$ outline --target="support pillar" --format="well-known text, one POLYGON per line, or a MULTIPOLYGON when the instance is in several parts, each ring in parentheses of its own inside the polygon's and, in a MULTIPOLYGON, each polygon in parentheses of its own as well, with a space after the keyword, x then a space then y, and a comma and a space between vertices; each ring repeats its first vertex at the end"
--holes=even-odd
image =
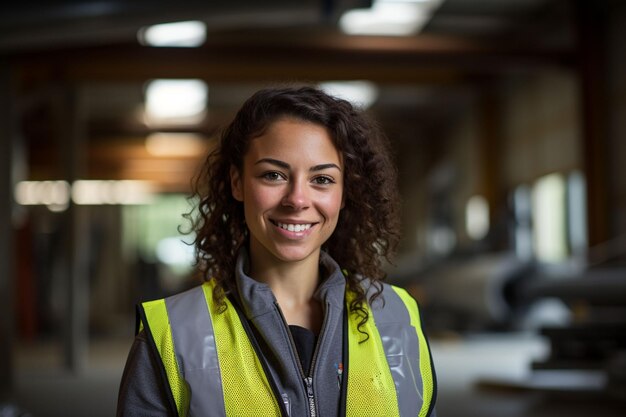
POLYGON ((583 164, 587 183, 587 211, 588 241, 591 248, 604 243, 611 238, 609 223, 610 216, 609 201, 610 185, 608 139, 608 111, 606 37, 607 10, 604 3, 590 2, 582 0, 577 2, 578 60, 581 87, 583 164))
POLYGON ((13 153, 15 136, 13 128, 14 124, 14 112, 11 70, 9 64, 0 58, 0 404, 10 401, 14 394, 14 366, 13 349, 15 338, 15 308, 14 304, 15 284, 14 257, 13 196, 13 153))
MULTIPOLYGON (((86 368, 88 356, 89 324, 89 287, 88 254, 89 240, 86 208, 76 205, 70 201, 65 224, 66 248, 66 301, 63 346, 65 368, 77 374, 86 368)), ((61 110, 58 136, 59 144, 64 151, 65 175, 67 181, 71 184, 75 181, 84 177, 84 163, 85 159, 84 144, 85 137, 80 91, 76 85, 65 85, 60 94, 61 110)))

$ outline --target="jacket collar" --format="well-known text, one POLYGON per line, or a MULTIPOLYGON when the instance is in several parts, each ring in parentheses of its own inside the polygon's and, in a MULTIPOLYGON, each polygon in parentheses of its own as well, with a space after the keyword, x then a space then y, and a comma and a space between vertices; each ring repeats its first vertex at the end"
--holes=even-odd
MULTIPOLYGON (((257 281, 248 275, 249 267, 249 256, 246 248, 242 247, 239 252, 236 264, 235 277, 237 286, 238 296, 247 318, 251 319, 267 313, 274 310, 274 305, 276 300, 270 288, 267 284, 257 281)), ((332 306, 341 309, 343 308, 345 286, 346 280, 338 264, 326 252, 322 251, 320 257, 320 273, 324 275, 322 281, 315 292, 314 297, 322 303, 328 303, 332 306)))

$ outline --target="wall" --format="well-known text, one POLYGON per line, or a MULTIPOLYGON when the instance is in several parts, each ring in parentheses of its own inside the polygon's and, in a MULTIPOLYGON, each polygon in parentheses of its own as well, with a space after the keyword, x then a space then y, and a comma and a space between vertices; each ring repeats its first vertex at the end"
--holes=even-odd
POLYGON ((574 72, 556 71, 548 71, 541 73, 517 77, 507 82, 502 89, 501 94, 503 121, 502 125, 503 161, 502 168, 503 184, 508 190, 522 183, 528 183, 543 175, 558 171, 563 172, 582 168, 580 114, 577 81, 574 72))
MULTIPOLYGON (((453 217, 452 225, 456 233, 457 249, 467 249, 477 244, 466 235, 465 210, 467 202, 473 195, 483 195, 490 202, 492 239, 508 240, 500 235, 506 232, 507 196, 518 184, 531 184, 539 177, 554 172, 566 172, 582 169, 583 161, 581 139, 580 100, 576 75, 573 71, 551 69, 535 73, 518 74, 495 82, 474 91, 473 98, 467 101, 465 108, 455 119, 451 119, 443 149, 439 152, 438 161, 428 172, 425 181, 416 184, 423 194, 427 194, 433 183, 441 182, 442 170, 449 170, 447 181, 451 181, 446 187, 453 217)), ((427 233, 421 231, 420 235, 426 248, 432 244, 427 233)), ((424 230, 428 229, 428 214, 417 227, 424 230)), ((432 215, 432 208, 426 210, 432 215)))

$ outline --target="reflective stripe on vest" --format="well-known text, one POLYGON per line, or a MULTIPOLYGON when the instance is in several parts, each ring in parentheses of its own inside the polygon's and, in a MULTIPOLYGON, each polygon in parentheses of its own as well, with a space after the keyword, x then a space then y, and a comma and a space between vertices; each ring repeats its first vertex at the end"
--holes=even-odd
POLYGON ((383 294, 386 305, 386 309, 374 309, 374 316, 381 338, 399 399, 398 403, 400 416, 415 416, 415 410, 420 410, 418 416, 423 417, 428 416, 434 393, 434 379, 430 354, 427 342, 422 330, 418 307, 416 301, 403 289, 394 286, 390 286, 394 291, 385 291, 383 294))
MULTIPOLYGON (((215 283, 212 279, 201 286, 175 296, 142 304, 148 333, 154 341, 161 358, 179 416, 280 416, 280 410, 260 361, 232 304, 226 298, 227 309, 222 313, 213 312, 212 291, 215 283)), ((422 332, 416 302, 402 289, 386 285, 384 293, 385 308, 370 308, 370 318, 362 328, 369 336, 366 342, 358 343, 366 337, 357 330, 359 318, 348 314, 348 350, 346 408, 346 416, 427 416, 434 393, 432 366, 426 340, 422 332)))

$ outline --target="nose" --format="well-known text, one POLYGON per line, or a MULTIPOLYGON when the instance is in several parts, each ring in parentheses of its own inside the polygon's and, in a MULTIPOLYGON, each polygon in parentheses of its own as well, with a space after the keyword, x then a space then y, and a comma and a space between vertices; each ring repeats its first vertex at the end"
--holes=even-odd
POLYGON ((282 203, 283 206, 293 208, 291 209, 301 210, 309 207, 310 203, 310 199, 309 190, 305 182, 306 181, 299 181, 294 180, 294 181, 290 183, 283 198, 282 203))

